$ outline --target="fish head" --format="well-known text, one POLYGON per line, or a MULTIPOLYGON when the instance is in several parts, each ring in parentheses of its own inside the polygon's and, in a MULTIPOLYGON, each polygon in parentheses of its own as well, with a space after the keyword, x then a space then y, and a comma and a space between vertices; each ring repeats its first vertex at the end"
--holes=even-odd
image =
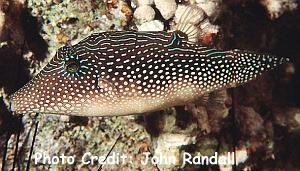
POLYGON ((37 113, 56 114, 85 115, 87 108, 92 106, 94 102, 97 102, 101 89, 98 85, 99 79, 99 73, 97 56, 93 55, 88 52, 83 53, 79 53, 79 51, 75 51, 72 46, 66 46, 59 49, 55 56, 51 60, 33 79, 12 95, 11 100, 11 110, 17 113, 37 113))

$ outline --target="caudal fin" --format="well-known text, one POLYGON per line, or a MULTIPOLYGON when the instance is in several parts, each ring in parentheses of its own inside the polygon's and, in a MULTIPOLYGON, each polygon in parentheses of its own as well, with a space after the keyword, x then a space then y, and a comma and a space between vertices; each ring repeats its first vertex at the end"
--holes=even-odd
POLYGON ((288 62, 291 60, 288 58, 283 57, 279 57, 272 55, 268 55, 252 53, 247 51, 235 50, 231 50, 233 51, 228 51, 228 57, 233 59, 233 70, 234 80, 235 84, 241 84, 249 81, 264 73, 265 72, 275 68, 280 65, 288 62))

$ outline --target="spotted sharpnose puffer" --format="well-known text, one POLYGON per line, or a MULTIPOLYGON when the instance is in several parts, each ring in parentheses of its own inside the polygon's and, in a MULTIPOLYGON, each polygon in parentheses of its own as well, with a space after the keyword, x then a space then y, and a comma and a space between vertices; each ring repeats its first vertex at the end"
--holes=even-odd
POLYGON ((17 113, 41 113, 86 116, 105 116, 138 114, 162 109, 167 107, 186 104, 195 100, 206 93, 223 88, 233 87, 247 82, 255 78, 264 72, 288 61, 288 58, 281 58, 273 56, 257 54, 238 50, 223 51, 187 41, 183 33, 177 31, 173 32, 142 32, 123 31, 119 32, 106 32, 93 34, 73 46, 67 46, 60 48, 54 58, 28 83, 14 94, 11 99, 13 111, 17 113))

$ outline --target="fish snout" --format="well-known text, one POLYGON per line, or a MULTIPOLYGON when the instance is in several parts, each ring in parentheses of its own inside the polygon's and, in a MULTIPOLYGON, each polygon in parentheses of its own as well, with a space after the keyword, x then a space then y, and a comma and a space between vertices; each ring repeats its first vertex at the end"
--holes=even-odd
POLYGON ((9 110, 12 112, 16 111, 15 110, 14 104, 12 99, 10 102, 9 110))
POLYGON ((20 113, 18 112, 19 110, 19 106, 17 105, 21 103, 20 102, 18 99, 18 94, 17 96, 18 92, 18 91, 12 95, 10 99, 10 105, 9 110, 12 112, 20 113))
MULTIPOLYGON (((33 112, 30 108, 31 106, 35 106, 34 105, 33 101, 38 99, 37 97, 33 96, 32 95, 31 91, 30 93, 31 87, 28 86, 28 83, 22 87, 10 96, 10 111, 14 112, 18 114, 33 113, 35 113, 35 111, 33 112)), ((28 82, 31 83, 31 82, 32 81, 28 82)))

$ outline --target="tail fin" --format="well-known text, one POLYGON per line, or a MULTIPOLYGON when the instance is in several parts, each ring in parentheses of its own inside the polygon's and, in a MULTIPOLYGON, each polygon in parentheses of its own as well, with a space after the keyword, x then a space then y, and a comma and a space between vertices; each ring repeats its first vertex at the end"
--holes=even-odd
POLYGON ((276 67, 281 64, 289 62, 290 60, 289 58, 279 57, 278 57, 271 55, 258 54, 245 51, 237 50, 231 50, 233 51, 228 51, 228 57, 233 59, 234 61, 233 69, 234 81, 235 84, 241 84, 249 81, 264 73, 265 72, 275 68, 276 67))

